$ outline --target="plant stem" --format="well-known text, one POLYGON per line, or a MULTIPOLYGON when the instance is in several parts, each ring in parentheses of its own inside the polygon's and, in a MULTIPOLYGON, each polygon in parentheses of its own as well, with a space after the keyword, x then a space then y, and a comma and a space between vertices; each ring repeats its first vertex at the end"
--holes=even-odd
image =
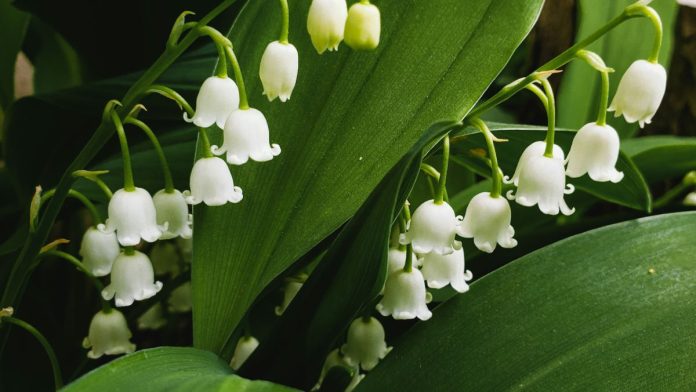
POLYGON ((130 192, 135 190, 131 160, 128 144, 123 125, 119 116, 116 112, 111 112, 111 118, 114 124, 119 140, 123 161, 124 186, 124 190, 130 192))
POLYGON ((240 109, 244 110, 249 109, 249 105, 246 90, 242 72, 239 63, 232 47, 228 45, 225 49, 234 71, 236 81, 239 88, 240 96, 240 109))
POLYGON ((405 272, 412 272, 412 264, 413 252, 412 245, 407 243, 406 248, 406 257, 405 264, 403 270, 405 272))
MULTIPOLYGON (((99 213, 96 207, 85 195, 80 192, 73 189, 68 190, 68 196, 78 200, 87 208, 91 215, 95 224, 103 222, 99 213)), ((55 189, 52 189, 42 195, 41 200, 41 205, 42 205, 51 198, 55 195, 55 189)))
MULTIPOLYGON (((103 120, 86 145, 65 171, 57 185, 55 195, 50 201, 36 231, 30 234, 18 257, 12 266, 1 298, 0 303, 17 305, 17 299, 24 290, 27 277, 32 262, 45 242, 71 186, 75 180, 72 173, 85 167, 96 155, 111 137, 115 130, 112 122, 103 120)), ((164 52, 153 64, 129 89, 120 101, 123 106, 114 111, 124 118, 134 107, 145 94, 148 89, 201 35, 196 31, 191 29, 177 45, 167 48, 164 52)), ((199 21, 199 25, 205 25, 232 5, 237 0, 224 0, 199 21)), ((0 338, 0 355, 3 350, 7 341, 8 336, 5 332, 0 338)))
POLYGON ((58 360, 52 347, 46 338, 34 327, 30 324, 22 320, 9 316, 0 318, 0 323, 7 323, 15 325, 30 333, 43 347, 50 361, 53 373, 55 390, 62 388, 63 384, 62 375, 58 360))
POLYGON ((499 168, 496 151, 494 143, 494 137, 488 126, 482 120, 475 118, 470 120, 471 124, 479 129, 485 138, 490 158, 491 166, 492 189, 489 195, 493 198, 496 198, 500 196, 502 192, 502 176, 499 168))
POLYGON ((222 78, 227 78, 228 76, 227 68, 227 64, 224 46, 220 44, 216 43, 215 45, 218 52, 218 62, 216 68, 216 76, 222 78))
POLYGON ((446 190, 446 181, 449 162, 450 148, 450 144, 449 135, 445 135, 443 139, 443 157, 442 166, 439 178, 438 187, 435 199, 435 204, 442 204, 443 202, 446 190))
POLYGON ((601 92, 597 118, 596 124, 602 126, 606 125, 607 111, 608 105, 610 84, 608 71, 601 71, 601 92))
POLYGON ((135 118, 128 117, 124 123, 134 125, 141 129, 148 137, 153 145, 160 162, 164 176, 165 188, 165 193, 173 193, 175 189, 171 172, 169 165, 161 145, 152 129, 144 122, 135 118))
POLYGON ((640 4, 634 4, 626 8, 624 12, 632 16, 640 16, 648 18, 652 24, 655 32, 651 54, 648 60, 653 63, 657 63, 659 58, 663 37, 663 28, 661 19, 658 13, 652 8, 646 5, 640 4))
POLYGON ((280 2, 282 17, 282 22, 281 33, 279 38, 279 42, 283 44, 288 44, 289 32, 289 9, 287 0, 279 0, 280 2))
POLYGON ((159 94, 177 103, 181 109, 183 109, 189 116, 193 116, 195 112, 191 105, 187 102, 185 98, 172 88, 162 85, 153 85, 144 93, 149 94, 155 93, 159 94))
POLYGON ((554 138, 555 140, 555 99, 553 90, 551 85, 547 78, 543 78, 541 82, 548 100, 547 110, 548 124, 548 129, 545 142, 546 142, 546 147, 545 151, 544 156, 549 157, 553 157, 553 148, 555 143, 554 138))

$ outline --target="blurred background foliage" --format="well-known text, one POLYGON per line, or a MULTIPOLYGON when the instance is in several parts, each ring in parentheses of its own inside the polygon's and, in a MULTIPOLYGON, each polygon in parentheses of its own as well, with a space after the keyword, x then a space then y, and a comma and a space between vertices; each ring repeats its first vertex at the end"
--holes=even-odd
MULTIPOLYGON (((50 188, 98 123, 101 105, 109 98, 120 96, 134 76, 109 81, 113 77, 139 73, 160 54, 172 22, 184 8, 203 14, 218 3, 214 0, 203 0, 193 3, 182 0, 125 0, 117 3, 102 1, 0 0, 0 121, 2 125, 0 161, 0 282, 6 279, 9 265, 22 241, 13 234, 17 227, 26 229, 26 208, 35 184, 50 188), (14 128, 13 118, 29 117, 37 122, 29 129, 14 128), (82 86, 80 98, 65 89, 82 86)), ((92 314, 83 310, 99 307, 88 281, 59 262, 42 263, 30 280, 22 306, 32 310, 24 315, 54 344, 67 381, 109 360, 88 361, 80 344, 92 314)), ((618 127, 624 137, 657 135, 696 136, 696 8, 678 7, 673 0, 654 0, 653 5, 660 11, 667 29, 662 61, 669 69, 667 95, 653 123, 643 129, 621 123, 618 127)), ((615 15, 629 1, 579 0, 547 0, 535 28, 490 89, 489 93, 530 72, 573 44, 578 37, 615 15)), ((513 206, 513 223, 535 221, 518 232, 520 247, 498 251, 493 255, 484 255, 467 245, 467 264, 477 278, 537 248, 569 235, 616 222, 644 216, 646 212, 577 195, 571 201, 582 213, 572 217, 545 217, 513 206)), ((51 388, 50 368, 40 347, 27 334, 15 333, 9 343, 0 368, 0 390, 45 390, 51 388)), ((584 106, 596 92, 598 82, 584 64, 576 63, 552 79, 559 98, 559 126, 573 129, 594 117, 594 106, 584 106)), ((655 200, 679 182, 686 171, 696 169, 696 146, 684 146, 673 171, 654 171, 662 160, 675 156, 674 150, 656 151, 626 142, 624 151, 641 167, 642 161, 652 174, 645 173, 655 200)), ((145 120, 173 130, 161 138, 173 164, 176 181, 183 187, 192 163, 186 158, 194 146, 194 134, 172 127, 169 121, 176 109, 153 101, 154 114, 144 114, 145 120)), ((646 26, 642 35, 634 34, 636 21, 632 21, 593 46, 617 72, 612 79, 614 89, 624 69, 637 57, 635 40, 646 40, 642 50, 647 54, 646 26)), ((545 124, 546 114, 534 96, 523 92, 486 116, 487 120, 504 123, 545 124)), ((134 340, 140 349, 162 345, 191 346, 192 328, 190 313, 170 316, 170 326, 163 332, 136 332, 134 340)), ((485 180, 465 165, 453 165, 449 193, 461 214, 469 198, 486 186, 485 180)), ((158 186, 157 163, 143 136, 133 136, 134 165, 145 187, 152 191, 158 186)), ((54 237, 81 238, 85 219, 78 204, 69 201, 54 229, 54 237)), ((280 301, 280 278, 263 293, 250 317, 261 336, 269 327, 263 316, 280 301)), ((108 181, 117 182, 120 162, 116 140, 107 145, 95 166, 114 170, 108 181)), ((214 22, 216 27, 230 26, 243 2, 239 3, 214 22)), ((385 326, 395 335, 410 328, 413 323, 385 321, 385 326)), ((412 203, 429 195, 426 181, 417 182, 412 203)), ((210 48, 198 47, 183 61, 203 61, 210 48)), ((655 212, 671 212, 685 209, 678 202, 667 204, 655 212)), ((186 68, 172 70, 172 80, 186 79, 186 68)), ((453 294, 444 289, 435 295, 437 301, 453 294)), ((79 243, 71 243, 65 250, 76 255, 79 243)), ((195 91, 185 89, 182 93, 192 101, 195 91)), ((147 307, 132 308, 130 319, 147 307)), ((93 195, 98 192, 86 185, 81 190, 93 195)))

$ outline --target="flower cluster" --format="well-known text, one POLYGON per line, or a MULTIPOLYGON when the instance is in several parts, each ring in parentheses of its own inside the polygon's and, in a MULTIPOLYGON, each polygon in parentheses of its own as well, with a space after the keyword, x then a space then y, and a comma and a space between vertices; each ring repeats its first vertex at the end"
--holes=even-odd
POLYGON ((340 43, 345 40, 346 44, 355 50, 373 50, 379 45, 381 30, 381 18, 379 9, 367 0, 363 0, 354 4, 348 9, 346 0, 313 0, 308 13, 307 28, 313 44, 318 53, 322 55, 326 50, 333 51, 338 50, 340 43))

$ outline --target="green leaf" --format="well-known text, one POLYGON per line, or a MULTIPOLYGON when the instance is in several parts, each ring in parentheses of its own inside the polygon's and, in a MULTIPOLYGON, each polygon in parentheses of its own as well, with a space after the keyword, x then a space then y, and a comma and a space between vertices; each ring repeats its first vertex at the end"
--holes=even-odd
POLYGON ((424 148, 435 140, 439 140, 445 133, 462 126, 458 123, 442 122, 432 126, 419 141, 400 161, 373 191, 369 198, 342 230, 278 323, 241 370, 240 374, 252 378, 261 378, 307 390, 315 384, 325 358, 331 349, 335 348, 348 326, 365 308, 370 309, 383 286, 386 275, 387 251, 391 228, 410 192, 420 171, 424 148))
POLYGON ((475 282, 468 293, 456 297, 435 309, 433 319, 418 324, 403 337, 384 361, 359 384, 357 391, 492 390, 584 391, 649 390, 693 390, 696 386, 692 360, 696 345, 693 335, 696 299, 693 294, 696 271, 693 254, 696 250, 693 234, 696 229, 696 213, 681 213, 640 219, 598 229, 559 242, 528 255, 475 282))
POLYGON ((28 24, 29 15, 16 9, 10 0, 0 0, 0 37, 2 37, 2 45, 0 45, 0 109, 6 109, 10 103, 14 100, 14 75, 16 59, 21 47, 28 24))
POLYGON ((191 391, 205 391, 236 392, 240 391, 257 392, 285 392, 296 391, 294 389, 264 381, 251 381, 232 374, 230 366, 210 352, 190 348, 168 347, 160 347, 139 351, 117 359, 92 371, 65 387, 62 391, 68 392, 91 391, 136 391, 145 389, 150 392, 191 391))
POLYGON ((640 169, 647 181, 651 184, 662 180, 685 175, 688 171, 696 169, 696 138, 690 137, 660 136, 648 136, 627 140, 623 143, 622 150, 632 158, 635 163, 640 169))
MULTIPOLYGON (((40 94, 75 86, 81 84, 82 80, 81 64, 77 55, 74 50, 62 36, 45 23, 33 18, 31 22, 29 35, 36 41, 32 61, 34 68, 34 90, 36 94, 40 94)), ((27 41, 32 41, 28 37, 27 41)))
MULTIPOLYGON (((567 180, 579 189, 604 200, 639 210, 650 211, 651 207, 651 195, 644 178, 629 157, 624 154, 620 154, 616 169, 625 173, 622 181, 616 184, 595 182, 584 176, 580 178, 567 180)), ((533 142, 544 140, 546 128, 526 125, 498 124, 490 123, 490 127, 497 137, 510 141, 496 144, 500 167, 506 174, 511 176, 524 149, 533 142)), ((473 133, 472 128, 468 128, 463 131, 460 137, 456 137, 454 144, 455 160, 459 160, 483 176, 490 176, 490 170, 486 163, 471 152, 485 151, 486 146, 484 138, 479 134, 465 135, 473 133)), ((557 129, 554 141, 568 154, 575 132, 562 129, 557 129)))
MULTIPOLYGON (((558 112, 558 125, 565 128, 578 129, 585 124, 596 120, 601 85, 599 73, 582 61, 575 61, 569 65, 564 73, 557 100, 558 112)), ((612 68, 616 71, 610 75, 611 81, 610 100, 612 98, 621 77, 633 61, 647 58, 651 51, 653 32, 650 22, 645 17, 626 22, 587 48, 603 57, 607 66, 612 68)), ((635 0, 616 0, 610 1, 578 0, 579 22, 577 40, 582 39, 606 23, 611 17, 620 13, 627 6, 635 2, 635 0)), ((678 4, 673 0, 655 0, 649 5, 658 11, 663 21, 664 35, 659 62, 667 68, 671 57, 678 4)), ((621 118, 609 118, 608 122, 617 130, 622 137, 629 137, 638 130, 638 124, 628 124, 621 118)))
POLYGON ((536 20, 542 1, 492 0, 438 0, 427 2, 416 0, 386 0, 379 3, 383 22, 381 44, 375 52, 353 52, 344 46, 336 53, 316 54, 306 33, 306 17, 309 2, 292 2, 291 7, 291 40, 301 53, 298 83, 291 100, 285 104, 265 102, 256 72, 266 43, 277 39, 280 13, 275 2, 250 2, 241 13, 230 36, 236 47, 243 48, 241 64, 245 72, 252 104, 264 112, 271 126, 271 140, 281 145, 283 153, 271 162, 235 168, 235 183, 244 188, 245 198, 241 204, 219 208, 196 208, 194 238, 196 250, 193 266, 194 304, 194 346, 220 352, 233 329, 259 292, 304 253, 351 217, 386 174, 419 138, 424 129, 438 119, 460 120, 481 96, 536 20))

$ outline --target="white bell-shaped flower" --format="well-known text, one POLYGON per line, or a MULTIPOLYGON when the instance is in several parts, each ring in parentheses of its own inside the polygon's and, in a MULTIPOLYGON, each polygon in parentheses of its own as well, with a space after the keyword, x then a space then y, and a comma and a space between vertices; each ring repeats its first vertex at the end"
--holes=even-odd
POLYGON ((449 204, 445 202, 438 204, 433 200, 428 200, 419 206, 413 214, 409 226, 408 232, 402 235, 401 242, 404 244, 412 243, 413 251, 419 254, 426 254, 431 252, 435 252, 441 254, 448 254, 461 247, 461 243, 455 240, 455 235, 462 219, 462 216, 455 216, 455 212, 449 204))
POLYGON ((128 327, 127 322, 123 314, 114 308, 107 311, 99 311, 91 320, 87 337, 83 339, 83 347, 92 349, 86 354, 90 358, 95 359, 99 358, 103 355, 117 355, 121 354, 132 353, 136 348, 135 344, 130 342, 132 334, 128 327))
POLYGON ((351 372, 353 376, 350 383, 346 388, 344 392, 351 392, 365 376, 360 374, 358 365, 345 355, 337 348, 329 353, 322 367, 319 379, 316 384, 312 389, 314 391, 319 390, 326 376, 333 367, 343 367, 346 371, 351 372))
POLYGON ((287 43, 282 43, 278 41, 274 41, 267 46, 261 60, 259 74, 261 80, 264 88, 264 93, 271 102, 277 97, 283 102, 289 101, 296 83, 299 65, 299 57, 298 52, 294 45, 287 43))
POLYGON ((608 182, 617 183, 623 179, 624 173, 616 170, 615 166, 619 156, 620 141, 618 134, 614 128, 609 125, 599 125, 595 123, 590 123, 585 125, 578 131, 573 140, 567 159, 567 164, 566 175, 573 178, 582 177, 586 172, 592 180, 599 182, 608 182))
POLYGON ((427 302, 427 295, 425 285, 424 278, 420 270, 413 268, 410 272, 401 270, 393 273, 389 275, 386 281, 383 297, 376 307, 380 314, 384 316, 391 316, 396 320, 418 318, 422 320, 428 320, 432 315, 426 304, 427 302))
POLYGON ((183 119, 188 122, 193 122, 196 126, 204 128, 209 127, 215 123, 220 129, 224 128, 226 120, 233 111, 239 108, 240 99, 239 90, 235 82, 228 77, 211 76, 204 81, 200 89, 196 102, 196 111, 193 118, 189 118, 186 112, 183 119))
POLYGON ((141 315, 137 320, 138 329, 143 330, 156 330, 160 329, 166 325, 167 321, 163 313, 163 309, 161 303, 158 302, 141 315))
POLYGON ((108 205, 108 218, 105 225, 98 225, 99 229, 106 232, 116 232, 117 238, 120 244, 124 246, 134 246, 139 244, 141 239, 147 242, 153 242, 159 239, 163 231, 167 227, 160 227, 157 223, 155 206, 152 198, 148 192, 141 188, 136 188, 132 191, 128 191, 124 189, 120 189, 114 193, 108 205))
POLYGON ((327 49, 330 51, 337 50, 344 37, 344 32, 348 11, 346 0, 313 0, 309 9, 307 23, 307 29, 312 41, 313 45, 319 54, 324 53, 327 49))
POLYGON ((289 305, 298 293, 302 287, 303 283, 299 281, 295 280, 288 280, 284 286, 283 291, 283 299, 281 304, 275 308, 275 313, 278 317, 283 314, 289 305))
MULTIPOLYGON (((407 251, 398 247, 396 248, 390 248, 388 252, 388 269, 387 274, 390 274, 396 271, 403 269, 405 266, 407 251)), ((422 260, 417 257, 415 253, 412 253, 412 265, 415 267, 420 267, 422 260)))
POLYGON ((160 238, 162 240, 179 237, 187 238, 191 238, 192 234, 192 215, 189 214, 188 205, 182 193, 177 190, 169 193, 164 190, 160 190, 154 195, 153 200, 156 209, 157 223, 167 228, 162 234, 160 238))
POLYGON ((469 285, 466 283, 472 279, 472 273, 465 269, 465 260, 463 248, 448 255, 441 255, 434 253, 427 254, 423 258, 423 266, 421 271, 424 278, 427 282, 428 287, 435 289, 441 289, 449 284, 456 292, 463 293, 469 290, 469 285))
POLYGON ((192 309, 192 287, 190 281, 181 285, 172 291, 167 301, 168 305, 168 310, 173 313, 189 313, 192 309))
POLYGON ((240 369, 241 367, 256 349, 259 345, 259 341, 255 337, 251 336, 244 336, 240 338, 237 344, 232 358, 230 362, 230 367, 236 371, 240 369))
POLYGON ((564 195, 572 193, 575 188, 570 183, 566 189, 565 169, 562 160, 555 157, 551 158, 541 154, 530 157, 520 169, 519 182, 516 195, 511 189, 507 194, 508 199, 515 200, 518 204, 529 207, 537 205, 542 213, 550 215, 557 215, 559 211, 566 215, 571 215, 575 210, 568 207, 564 199, 564 195))
POLYGON ((380 12, 377 6, 369 3, 358 2, 352 5, 348 12, 345 29, 345 41, 348 46, 355 50, 373 50, 379 45, 381 29, 381 21, 380 12))
POLYGON ((200 204, 202 202, 209 206, 218 206, 223 205, 229 202, 234 203, 240 202, 243 198, 242 189, 234 185, 231 173, 226 163, 221 159, 216 157, 200 158, 194 165, 191 173, 190 182, 191 190, 183 192, 187 202, 194 205, 200 204))
POLYGON ((226 153, 226 159, 229 164, 240 165, 245 163, 250 159, 259 162, 270 161, 282 151, 278 144, 270 144, 269 137, 269 129, 267 121, 264 115, 255 108, 235 110, 229 117, 226 123, 224 131, 224 141, 222 147, 212 146, 211 149, 215 155, 220 155, 226 153))
POLYGON ((685 206, 696 207, 696 192, 689 192, 685 197, 683 201, 683 203, 685 206))
POLYGON ((148 257, 144 254, 138 251, 133 251, 133 254, 121 253, 114 262, 111 273, 111 281, 109 285, 102 290, 102 297, 106 300, 110 300, 115 297, 115 303, 117 307, 130 306, 135 300, 139 301, 147 299, 153 296, 162 289, 162 283, 154 280, 154 273, 152 265, 148 257))
POLYGON ((666 91, 667 74, 665 69, 660 63, 654 63, 644 60, 636 60, 628 69, 620 81, 616 93, 608 110, 614 111, 616 117, 623 115, 626 121, 630 123, 638 122, 641 128, 647 123, 649 124, 659 107, 666 91))
POLYGON ((82 262, 86 269, 93 275, 99 277, 108 275, 111 271, 112 265, 114 261, 120 252, 120 246, 118 241, 114 232, 103 232, 94 227, 90 227, 86 231, 83 236, 79 253, 82 257, 82 262))
POLYGON ((349 327, 347 334, 346 344, 342 346, 341 350, 352 362, 367 371, 373 369, 378 363, 382 359, 391 351, 392 347, 387 347, 385 340, 385 332, 383 327, 379 321, 373 317, 362 317, 353 321, 349 327))
POLYGON ((176 246, 171 242, 159 241, 155 243, 150 251, 149 256, 152 263, 155 276, 166 276, 175 277, 180 273, 181 269, 179 252, 176 246))
POLYGON ((511 210, 508 201, 502 197, 491 197, 490 192, 482 192, 472 198, 467 207, 463 222, 460 225, 458 234, 465 238, 473 238, 475 246, 483 252, 492 253, 498 244, 505 248, 512 248, 516 246, 517 242, 513 237, 515 233, 514 228, 510 225, 511 221, 511 210))
MULTIPOLYGON (((521 169, 531 157, 539 156, 544 154, 546 146, 546 143, 542 141, 537 141, 529 145, 523 152, 519 160, 512 178, 511 180, 507 175, 503 180, 506 184, 514 184, 516 187, 519 183, 519 180, 521 169)), ((560 146, 554 144, 553 149, 553 157, 561 161, 564 161, 564 153, 560 146)))

